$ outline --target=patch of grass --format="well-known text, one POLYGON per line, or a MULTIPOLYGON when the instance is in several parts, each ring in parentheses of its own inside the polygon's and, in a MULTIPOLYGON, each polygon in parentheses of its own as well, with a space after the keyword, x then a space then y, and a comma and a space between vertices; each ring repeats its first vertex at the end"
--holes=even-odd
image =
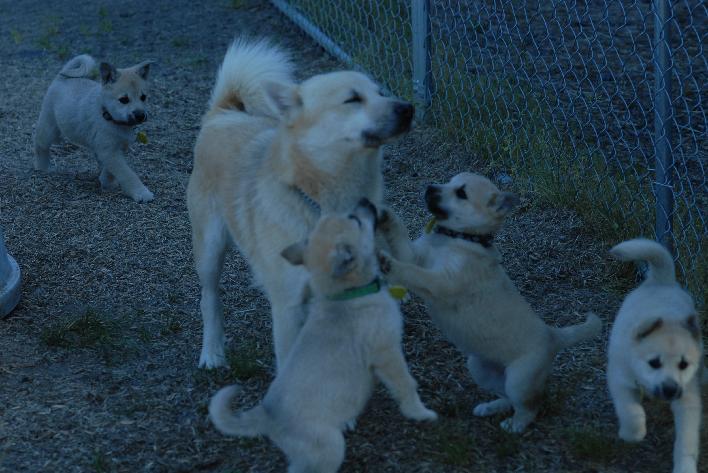
POLYGON ((177 38, 173 38, 171 42, 172 46, 179 48, 181 48, 189 46, 190 42, 189 42, 188 38, 184 37, 175 37, 177 38))
POLYGON ((520 452, 522 446, 520 436, 517 434, 507 432, 500 427, 495 432, 494 449, 495 453, 498 458, 503 459, 516 455, 520 452))
POLYGON ((230 8, 237 10, 242 8, 246 6, 247 2, 244 0, 230 0, 229 4, 230 8))
POLYGON ((55 53, 62 60, 66 59, 69 55, 70 51, 68 45, 56 41, 60 31, 60 18, 55 16, 49 16, 44 21, 45 26, 42 34, 37 41, 37 45, 43 49, 55 53))
POLYGON ((23 38, 22 34, 18 31, 14 29, 10 29, 10 34, 15 44, 18 45, 22 43, 23 38))
POLYGON ((104 473, 108 472, 112 470, 111 466, 111 462, 109 458, 105 454, 99 450, 95 450, 91 464, 91 467, 95 473, 104 473))
POLYGON ((163 337, 176 334, 182 331, 183 327, 182 323, 176 315, 170 314, 163 314, 164 324, 159 334, 163 337))
POLYGON ((109 17, 108 10, 104 5, 100 6, 98 11, 99 23, 99 31, 105 33, 111 33, 113 30, 113 25, 111 20, 109 17))
POLYGON ((227 351, 226 355, 228 368, 213 369, 211 370, 199 369, 195 371, 195 381, 199 384, 207 384, 214 383, 218 385, 232 384, 241 381, 257 378, 265 378, 269 373, 269 367, 272 357, 272 353, 261 345, 254 342, 247 342, 242 345, 227 351))
POLYGON ((469 466, 473 464, 476 448, 476 444, 473 438, 466 430, 462 422, 442 421, 435 429, 434 437, 432 441, 435 456, 439 462, 446 464, 460 467, 469 466))
POLYGON ((610 437, 594 430, 575 428, 565 429, 563 437, 567 442, 569 452, 575 457, 580 460, 591 461, 603 464, 608 464, 615 459, 624 457, 632 454, 632 450, 637 448, 633 445, 621 442, 614 437, 610 437))

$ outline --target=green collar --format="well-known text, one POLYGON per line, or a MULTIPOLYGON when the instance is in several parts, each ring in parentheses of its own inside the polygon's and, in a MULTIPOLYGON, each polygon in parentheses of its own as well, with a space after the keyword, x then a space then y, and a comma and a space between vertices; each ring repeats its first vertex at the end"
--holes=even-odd
POLYGON ((363 286, 353 287, 327 297, 328 300, 335 301, 341 301, 348 300, 374 294, 379 292, 381 288, 381 284, 380 280, 377 276, 371 283, 363 286))

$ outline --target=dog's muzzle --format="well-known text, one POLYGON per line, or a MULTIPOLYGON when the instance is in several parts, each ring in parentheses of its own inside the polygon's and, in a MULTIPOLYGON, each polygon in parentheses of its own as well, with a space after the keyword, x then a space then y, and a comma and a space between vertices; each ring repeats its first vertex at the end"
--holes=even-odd
POLYGON ((431 185, 426 188, 425 195, 425 199, 426 205, 429 211, 439 220, 445 220, 448 216, 448 212, 439 205, 442 199, 441 190, 438 186, 431 185))
POLYGON ((362 135, 365 146, 375 148, 383 145, 386 141, 410 130, 411 124, 415 113, 415 109, 413 105, 407 102, 395 102, 392 107, 392 116, 390 122, 377 129, 371 130, 363 130, 362 135))
POLYGON ((682 395, 682 389, 679 384, 672 380, 668 380, 663 383, 659 386, 655 388, 655 396, 661 399, 668 401, 673 401, 679 399, 682 395))

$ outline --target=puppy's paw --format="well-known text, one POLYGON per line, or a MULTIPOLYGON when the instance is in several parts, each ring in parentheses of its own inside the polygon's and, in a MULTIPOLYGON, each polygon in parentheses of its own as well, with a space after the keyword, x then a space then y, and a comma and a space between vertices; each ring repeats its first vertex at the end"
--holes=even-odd
POLYGON ((214 352, 203 349, 201 353, 198 367, 201 368, 212 369, 222 367, 228 367, 225 355, 222 349, 220 352, 214 351, 214 352))
POLYGON ((145 187, 130 194, 130 197, 135 201, 139 203, 151 202, 154 198, 154 194, 145 187))
POLYGON ((641 422, 631 422, 633 423, 626 422, 621 425, 618 434, 621 439, 628 442, 637 442, 641 441, 645 438, 646 434, 646 425, 643 421, 641 422))
POLYGON ((386 251, 382 250, 377 250, 377 257, 380 269, 383 274, 390 274, 392 267, 392 259, 390 255, 386 251))
POLYGON ((696 460, 694 457, 689 457, 691 458, 686 459, 675 465, 673 469, 673 473, 697 473, 697 469, 696 460))
POLYGON ((407 418, 418 421, 435 421, 439 418, 435 411, 422 407, 423 408, 413 413, 407 414, 406 415, 407 418))
POLYGON ((508 400, 503 399, 499 399, 494 401, 483 403, 481 403, 474 407, 473 412, 474 416, 484 417, 491 416, 499 413, 511 411, 512 407, 508 400))
POLYGON ((528 423, 524 422, 515 421, 514 417, 506 419, 500 423, 500 427, 507 432, 516 434, 521 433, 527 429, 528 423))
POLYGON ((407 418, 418 421, 435 421, 438 417, 436 413, 423 405, 420 399, 416 395, 416 397, 400 405, 400 409, 403 415, 407 418))

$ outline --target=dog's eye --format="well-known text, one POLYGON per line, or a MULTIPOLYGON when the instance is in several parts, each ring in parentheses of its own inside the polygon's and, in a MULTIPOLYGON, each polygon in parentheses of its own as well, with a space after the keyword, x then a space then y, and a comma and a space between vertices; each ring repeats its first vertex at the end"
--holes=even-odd
POLYGON ((457 197, 461 199, 467 199, 467 195, 464 189, 464 186, 457 188, 456 192, 455 192, 457 197))
POLYGON ((123 104, 127 104, 131 101, 130 100, 128 96, 123 96, 119 98, 119 101, 123 104))
POLYGON ((145 94, 143 94, 140 96, 140 100, 144 102, 146 99, 147 98, 145 94))
POLYGON ((354 94, 351 98, 350 98, 343 102, 344 104, 359 103, 363 102, 363 100, 361 96, 359 94, 355 93, 354 94))
POLYGON ((678 365, 678 368, 683 371, 684 370, 688 367, 689 363, 686 360, 682 359, 678 365))
POLYGON ((661 368, 662 364, 659 358, 654 358, 650 360, 649 359, 648 363, 653 369, 657 369, 661 368))

